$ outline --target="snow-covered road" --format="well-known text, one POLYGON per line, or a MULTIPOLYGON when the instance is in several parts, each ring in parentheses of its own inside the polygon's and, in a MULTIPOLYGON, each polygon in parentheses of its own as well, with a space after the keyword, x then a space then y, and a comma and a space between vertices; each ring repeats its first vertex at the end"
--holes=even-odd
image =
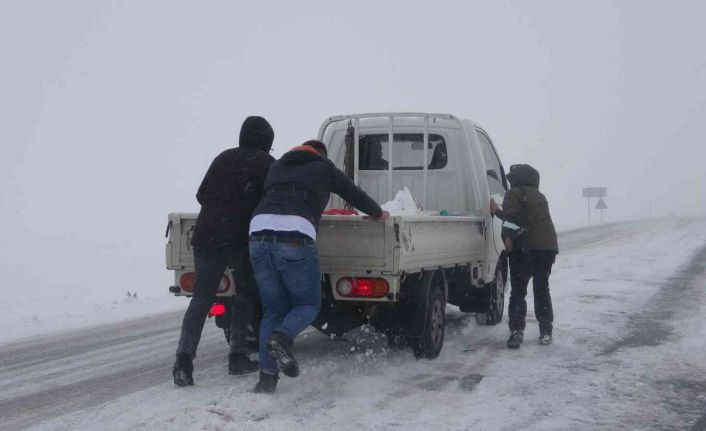
POLYGON ((221 333, 208 322, 195 366, 196 387, 175 388, 171 381, 171 367, 181 316, 180 312, 0 346, 0 429, 129 429, 283 430, 396 429, 491 430, 532 429, 581 430, 608 429, 706 429, 706 220, 674 220, 604 225, 560 234, 561 252, 550 280, 556 315, 555 344, 546 347, 536 344, 537 326, 530 317, 524 346, 517 352, 505 349, 506 321, 496 327, 479 327, 473 318, 449 305, 446 340, 442 354, 435 361, 415 360, 409 351, 390 351, 383 337, 364 327, 347 334, 344 340, 332 341, 312 330, 303 334, 294 347, 304 373, 296 380, 282 378, 276 396, 250 394, 256 375, 233 377, 226 374, 226 347, 221 333))

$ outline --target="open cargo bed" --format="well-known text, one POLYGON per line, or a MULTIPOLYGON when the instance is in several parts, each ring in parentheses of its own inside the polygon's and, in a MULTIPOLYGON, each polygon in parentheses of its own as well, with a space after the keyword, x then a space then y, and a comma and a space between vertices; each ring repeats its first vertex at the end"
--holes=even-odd
MULTIPOLYGON (((427 269, 447 268, 467 264, 478 264, 484 260, 483 217, 429 216, 394 216, 382 223, 364 219, 360 216, 345 216, 327 215, 322 217, 317 239, 321 271, 324 275, 330 273, 395 275, 418 272, 427 269)), ((193 270, 194 260, 190 242, 197 215, 192 213, 171 213, 169 217, 168 242, 166 247, 167 268, 173 270, 193 270)))

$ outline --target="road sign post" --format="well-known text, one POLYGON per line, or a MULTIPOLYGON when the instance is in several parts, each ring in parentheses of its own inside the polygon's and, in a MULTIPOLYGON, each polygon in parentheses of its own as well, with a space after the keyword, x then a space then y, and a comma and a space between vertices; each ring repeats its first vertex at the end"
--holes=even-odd
MULTIPOLYGON (((601 223, 603 218, 602 215, 602 210, 607 208, 606 203, 601 199, 607 196, 607 187, 588 187, 583 189, 583 197, 587 199, 587 207, 588 221, 591 225, 591 207, 590 198, 598 198, 600 206, 601 205, 606 207, 601 209, 601 223)), ((597 205, 596 209, 599 209, 597 205)))
POLYGON ((601 224, 603 221, 603 211, 607 209, 608 208, 605 202, 602 198, 599 198, 599 199, 595 207, 596 209, 600 210, 601 218, 601 224))

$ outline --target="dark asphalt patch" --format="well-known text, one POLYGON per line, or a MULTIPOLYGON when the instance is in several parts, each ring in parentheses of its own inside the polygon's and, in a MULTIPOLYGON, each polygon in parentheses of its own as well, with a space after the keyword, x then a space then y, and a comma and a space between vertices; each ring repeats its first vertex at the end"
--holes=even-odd
MULTIPOLYGON (((703 300, 704 284, 694 280, 706 273, 706 245, 694 253, 690 262, 672 275, 663 285, 659 292, 652 297, 641 311, 629 318, 626 335, 621 339, 604 350, 603 355, 613 355, 621 349, 658 346, 678 337, 672 322, 679 320, 693 318, 703 300)), ((696 379, 702 376, 694 376, 694 380, 677 377, 650 382, 651 386, 665 397, 660 402, 669 407, 669 411, 676 414, 686 424, 694 423, 692 428, 674 428, 675 423, 653 424, 658 429, 663 430, 682 429, 694 431, 706 431, 706 380, 696 379)))
POLYGON ((620 340, 606 348, 603 352, 604 355, 611 355, 623 348, 629 348, 661 345, 673 337, 674 329, 671 323, 677 316, 694 311, 699 305, 703 289, 695 283, 690 283, 694 278, 706 271, 706 246, 695 252, 690 262, 670 277, 663 285, 659 292, 652 297, 644 308, 630 317, 627 326, 627 334, 620 340))

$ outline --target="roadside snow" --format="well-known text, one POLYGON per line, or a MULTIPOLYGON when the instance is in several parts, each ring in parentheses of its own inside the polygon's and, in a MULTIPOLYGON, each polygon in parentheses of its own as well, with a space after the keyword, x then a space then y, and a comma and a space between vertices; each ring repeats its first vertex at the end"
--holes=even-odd
POLYGON ((54 289, 50 286, 39 286, 24 296, 14 295, 6 295, 0 305, 0 344, 6 343, 28 337, 49 335, 57 332, 88 327, 183 309, 188 305, 188 299, 175 297, 165 290, 165 294, 143 297, 132 290, 130 298, 127 291, 119 293, 94 292, 84 288, 67 286, 60 289, 54 289))
POLYGON ((560 253, 551 280, 556 317, 554 345, 543 347, 535 343, 538 333, 533 316, 531 294, 525 344, 518 352, 505 349, 506 321, 495 327, 479 327, 473 318, 450 305, 447 310, 447 333, 443 352, 435 361, 415 360, 408 351, 389 350, 383 336, 366 327, 349 332, 344 340, 332 341, 310 330, 298 338, 294 348, 302 366, 302 375, 295 380, 282 378, 276 396, 251 394, 257 375, 234 377, 226 375, 225 364, 202 368, 196 362, 196 387, 174 388, 168 368, 164 372, 164 383, 100 406, 52 420, 34 428, 42 430, 83 429, 145 430, 332 430, 425 429, 458 430, 549 429, 553 430, 688 429, 703 411, 706 365, 704 359, 706 331, 702 316, 706 306, 706 273, 684 286, 676 284, 680 278, 675 272, 706 245, 706 222, 677 220, 583 229, 560 235, 560 253), (663 321, 670 333, 636 337, 645 322, 663 321))

